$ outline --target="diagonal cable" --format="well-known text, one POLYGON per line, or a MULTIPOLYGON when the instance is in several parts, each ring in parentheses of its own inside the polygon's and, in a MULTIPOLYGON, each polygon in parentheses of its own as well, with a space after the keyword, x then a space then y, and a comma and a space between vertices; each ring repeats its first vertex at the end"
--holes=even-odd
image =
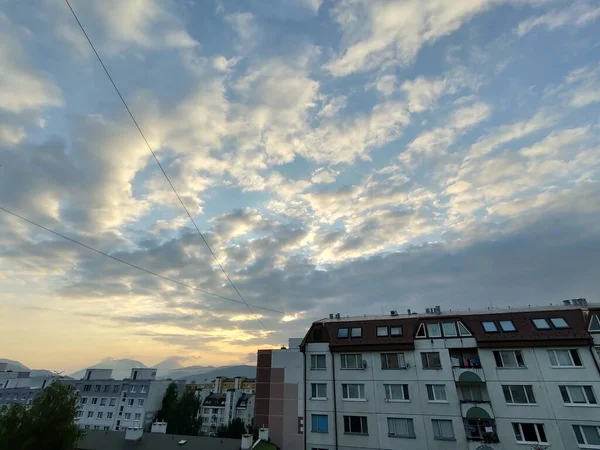
POLYGON ((226 271, 202 233, 196 223, 173 184, 148 141, 129 107, 100 56, 75 12, 71 6, 68 0, 65 1, 67 5, 87 40, 94 53, 101 65, 124 106, 148 148, 171 188, 177 197, 184 210, 216 262, 220 269, 223 273, 231 286, 241 300, 247 307, 256 320, 266 329, 268 329, 254 312, 251 307, 246 301, 226 271))

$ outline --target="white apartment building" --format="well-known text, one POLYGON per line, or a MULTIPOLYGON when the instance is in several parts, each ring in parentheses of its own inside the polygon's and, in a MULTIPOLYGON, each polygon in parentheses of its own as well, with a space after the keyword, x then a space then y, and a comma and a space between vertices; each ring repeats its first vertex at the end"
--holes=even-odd
POLYGON ((338 315, 313 323, 301 346, 304 357, 304 447, 308 450, 340 449, 469 450, 600 449, 600 333, 600 311, 578 300, 576 305, 515 310, 493 310, 481 312, 447 313, 433 307, 429 313, 370 317, 342 318, 338 315))
POLYGON ((77 422, 80 428, 87 429, 122 431, 128 428, 149 428, 156 413, 160 408, 163 396, 171 381, 156 380, 156 369, 142 368, 133 368, 129 379, 115 380, 111 378, 112 374, 112 369, 87 369, 84 378, 80 380, 59 380, 64 384, 70 386, 78 393, 80 406, 77 418, 77 422))
POLYGON ((31 376, 30 371, 13 371, 7 370, 7 363, 0 363, 0 406, 14 404, 31 405, 36 396, 58 376, 31 376))

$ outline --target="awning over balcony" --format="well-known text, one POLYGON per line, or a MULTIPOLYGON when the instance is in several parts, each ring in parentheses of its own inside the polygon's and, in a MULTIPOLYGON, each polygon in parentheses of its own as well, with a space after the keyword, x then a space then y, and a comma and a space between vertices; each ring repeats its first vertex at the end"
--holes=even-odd
POLYGON ((491 418, 488 412, 483 409, 479 407, 471 407, 467 412, 465 416, 468 419, 491 419, 491 418))
POLYGON ((480 376, 472 371, 466 370, 465 370, 459 375, 458 382, 465 383, 481 383, 484 381, 479 377, 480 376))

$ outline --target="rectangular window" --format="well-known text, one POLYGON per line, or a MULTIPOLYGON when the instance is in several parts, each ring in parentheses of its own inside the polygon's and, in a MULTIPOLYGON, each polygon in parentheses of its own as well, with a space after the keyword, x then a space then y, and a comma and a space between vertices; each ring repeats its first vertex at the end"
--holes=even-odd
POLYGON ((532 321, 536 329, 541 330, 546 330, 551 329, 551 327, 549 323, 546 319, 540 318, 536 319, 532 319, 532 321))
POLYGON ((96 397, 92 398, 91 403, 92 405, 96 405, 98 401, 98 398, 94 398, 96 397))
POLYGON ((135 421, 140 421, 141 419, 141 413, 135 413, 134 418, 135 421))
POLYGON ((429 402, 447 402, 446 390, 444 384, 426 384, 429 402))
POLYGON ((497 367, 502 368, 521 368, 525 367, 524 360, 522 354, 520 350, 514 351, 495 351, 493 352, 497 367))
POLYGON ((326 399, 327 397, 327 385, 324 383, 312 383, 311 386, 311 398, 314 399, 326 399))
POLYGON ((98 412, 97 414, 97 418, 100 419, 104 418, 103 417, 103 412, 98 412))
POLYGON ((452 421, 450 420, 432 419, 432 423, 434 435, 434 439, 443 440, 454 440, 455 438, 452 423, 452 421))
POLYGON ((140 393, 146 393, 146 386, 141 386, 140 391, 140 393))
POLYGON ((347 338, 349 334, 347 333, 349 332, 348 328, 339 328, 337 333, 337 337, 340 338, 347 338))
POLYGON ((362 337, 362 328, 360 327, 354 327, 356 328, 351 328, 351 337, 354 338, 358 338, 362 337))
POLYGON ((506 403, 509 404, 535 404, 536 402, 531 385, 503 385, 502 387, 506 403))
POLYGON ((364 389, 364 384, 342 384, 342 398, 345 400, 365 400, 364 389))
POLYGON ((131 393, 136 393, 136 386, 134 385, 132 385, 131 389, 131 393))
POLYGON ((344 432, 348 434, 368 434, 367 420, 367 416, 343 416, 344 424, 344 432))
POLYGON ((560 317, 558 318, 551 318, 550 320, 552 324, 555 329, 565 329, 570 328, 570 327, 564 318, 560 317))
POLYGON ((144 399, 138 399, 138 403, 137 406, 139 407, 144 406, 144 399))
POLYGON ((105 385, 104 388, 104 392, 109 392, 111 387, 110 385, 105 385))
POLYGON ((395 337, 402 336, 403 332, 402 331, 402 327, 400 326, 396 326, 394 327, 390 327, 390 336, 395 337))
POLYGON ((477 384, 461 384, 460 386, 461 400, 465 401, 474 402, 480 402, 484 401, 483 389, 482 389, 481 385, 477 384))
POLYGON ((384 326, 381 326, 377 327, 377 336, 380 337, 387 337, 388 335, 388 327, 384 326))
POLYGON ((427 326, 428 336, 431 338, 441 337, 441 331, 440 324, 438 323, 428 323, 427 326))
POLYGON ((106 414, 106 418, 108 419, 112 419, 113 417, 113 412, 107 412, 106 414))
POLYGON ((105 406, 107 401, 107 399, 106 398, 102 398, 100 402, 100 406, 105 406))
POLYGON ((588 331, 592 332, 596 332, 600 331, 600 319, 598 315, 592 315, 590 321, 588 329, 588 331))
POLYGON ((442 323, 442 330, 445 337, 454 337, 458 336, 458 334, 454 323, 452 322, 445 322, 447 323, 442 323))
POLYGON ((421 352, 422 363, 423 369, 442 369, 441 362, 439 352, 421 352))
POLYGON ((390 369, 405 369, 406 365, 404 355, 404 353, 383 353, 379 356, 381 356, 381 368, 385 370, 390 369))
POLYGON ((95 392, 100 392, 102 387, 101 385, 95 385, 95 392))
POLYGON ((351 370, 356 369, 362 369, 363 367, 362 358, 362 354, 340 354, 341 362, 341 369, 351 370))
POLYGON ((554 367, 582 367, 583 365, 577 349, 560 349, 556 350, 548 350, 548 353, 551 365, 554 367))
POLYGON ((92 411, 88 411, 87 417, 89 418, 93 418, 94 412, 92 411))
POLYGON ((511 332, 516 331, 516 329, 512 320, 501 320, 503 321, 499 321, 500 328, 505 332, 511 332))
POLYGON ((547 441, 543 424, 537 423, 512 423, 517 443, 538 444, 543 444, 547 443, 547 441))
POLYGON ((83 411, 78 411, 76 415, 77 418, 81 418, 83 415, 83 411))
POLYGON ((486 333, 494 332, 498 332, 498 329, 494 321, 487 321, 485 322, 481 322, 483 328, 486 333))
POLYGON ((321 370, 326 369, 326 355, 322 354, 318 354, 316 355, 311 355, 311 370, 321 370))
POLYGON ((312 432, 327 433, 328 431, 328 415, 314 414, 311 417, 311 422, 312 426, 311 430, 312 432))
POLYGON ((85 405, 87 403, 88 399, 87 397, 82 397, 81 400, 81 404, 85 405))
POLYGON ((93 429, 95 430, 99 430, 100 428, 100 426, 98 425, 94 425, 93 429))
POLYGON ((132 398, 128 400, 128 406, 133 406, 134 402, 134 399, 132 398))
POLYGON ((131 413, 125 413, 124 418, 124 420, 130 420, 131 416, 131 413))
POLYGON ((597 402, 592 386, 582 386, 573 385, 569 386, 558 386, 562 397, 565 404, 574 404, 578 405, 587 404, 596 405, 597 402))
POLYGON ((386 401, 410 401, 408 385, 406 384, 384 384, 385 396, 386 401))
POLYGON ((120 388, 120 385, 115 385, 113 388, 113 392, 115 393, 119 392, 120 388))
POLYGON ((111 398, 109 404, 109 406, 114 406, 116 405, 116 401, 117 399, 115 398, 111 398))
POLYGON ((411 438, 415 438, 413 419, 405 418, 387 418, 388 428, 388 436, 392 437, 411 438))
POLYGON ((583 448, 600 448, 600 427, 596 426, 588 425, 573 425, 573 429, 578 443, 581 446, 586 446, 583 448))
POLYGON ((91 391, 91 385, 87 384, 85 385, 84 386, 83 391, 86 392, 91 391))

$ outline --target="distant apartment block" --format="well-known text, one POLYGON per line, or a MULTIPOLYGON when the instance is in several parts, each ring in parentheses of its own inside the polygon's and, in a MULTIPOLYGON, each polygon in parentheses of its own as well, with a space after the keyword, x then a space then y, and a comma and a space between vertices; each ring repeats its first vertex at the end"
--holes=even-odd
POLYGON ((342 317, 338 314, 313 323, 296 353, 289 350, 258 352, 256 422, 268 425, 274 442, 280 446, 292 432, 291 422, 304 423, 300 447, 309 450, 338 449, 469 450, 600 449, 600 306, 589 305, 581 298, 561 306, 445 313, 438 308, 429 308, 426 314, 392 314, 372 317, 342 317), (294 382, 298 393, 295 403, 292 394, 294 382))
POLYGON ((7 370, 7 363, 0 363, 0 406, 12 404, 21 404, 26 406, 30 405, 38 394, 57 377, 53 376, 31 376, 30 371, 11 371, 7 370))
POLYGON ((220 425, 227 425, 233 420, 237 418, 241 419, 246 426, 254 426, 255 384, 255 380, 242 377, 229 378, 221 377, 217 377, 213 382, 197 385, 197 394, 201 401, 202 431, 210 435, 216 433, 217 429, 220 425))
MULTIPOLYGON (((156 380, 156 369, 146 368, 133 368, 129 379, 117 380, 112 379, 112 369, 87 369, 84 378, 80 380, 60 380, 61 383, 71 387, 78 394, 80 407, 78 412, 77 421, 80 428, 85 429, 123 431, 129 428, 141 428, 148 429, 161 405, 162 399, 168 386, 173 381, 167 380, 156 380)), ((185 381, 180 381, 181 387, 185 386, 185 381)))

